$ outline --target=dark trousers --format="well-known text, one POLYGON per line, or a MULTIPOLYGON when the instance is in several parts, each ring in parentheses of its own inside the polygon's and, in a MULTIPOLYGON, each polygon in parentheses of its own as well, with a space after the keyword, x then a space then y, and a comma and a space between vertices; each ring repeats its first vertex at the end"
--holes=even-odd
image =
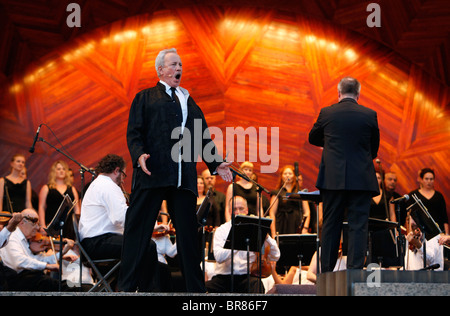
POLYGON ((347 208, 348 222, 348 248, 347 269, 361 269, 364 267, 365 257, 367 251, 368 229, 368 222, 372 192, 364 191, 332 190, 321 190, 323 201, 323 222, 321 242, 321 272, 328 272, 333 271, 337 261, 341 234, 345 211, 347 208))
MULTIPOLYGON (((233 286, 233 293, 259 293, 260 283, 259 278, 250 276, 250 290, 248 287, 248 280, 247 275, 234 275, 233 286)), ((231 292, 231 275, 216 275, 209 281, 205 283, 209 293, 227 293, 231 292)), ((261 289, 265 289, 264 288, 261 283, 261 289)))
POLYGON ((197 199, 193 192, 173 187, 144 189, 137 183, 131 195, 131 203, 126 216, 121 270, 119 280, 119 290, 128 292, 137 290, 144 290, 140 283, 144 280, 149 265, 157 263, 157 256, 150 258, 144 251, 150 241, 154 226, 163 200, 167 201, 168 209, 176 231, 177 250, 180 260, 180 265, 186 284, 186 291, 191 292, 206 292, 203 273, 200 266, 201 258, 197 235, 198 225, 195 212, 197 199))
POLYGON ((103 235, 90 238, 85 238, 81 243, 83 247, 86 251, 89 256, 92 260, 111 259, 121 259, 122 251, 123 239, 123 235, 109 233, 103 235))

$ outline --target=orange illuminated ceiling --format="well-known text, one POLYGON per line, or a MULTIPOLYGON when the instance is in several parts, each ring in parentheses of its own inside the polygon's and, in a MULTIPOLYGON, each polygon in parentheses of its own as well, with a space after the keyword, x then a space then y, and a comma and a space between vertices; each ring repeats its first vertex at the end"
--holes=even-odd
MULTIPOLYGON (((307 136, 321 108, 336 102, 337 95, 336 86, 342 76, 353 75, 362 82, 361 103, 377 111, 381 133, 380 158, 385 168, 395 170, 399 177, 399 192, 405 193, 416 188, 417 171, 424 166, 435 167, 437 175, 437 189, 450 196, 449 166, 450 146, 449 88, 414 64, 384 45, 339 26, 291 12, 251 7, 192 6, 173 10, 158 10, 151 14, 136 15, 91 31, 55 49, 22 73, 9 78, 2 93, 0 117, 3 167, 16 151, 27 152, 39 123, 48 124, 70 153, 85 165, 92 166, 106 153, 112 152, 122 155, 129 161, 125 137, 129 108, 135 93, 158 82, 153 61, 162 48, 176 47, 182 57, 184 72, 182 83, 201 107, 210 126, 219 127, 224 133, 227 127, 256 127, 279 128, 279 154, 279 165, 299 163, 306 187, 313 190, 322 151, 307 143, 307 136)), ((35 154, 28 159, 29 176, 36 190, 45 182, 51 162, 62 157, 46 145, 39 143, 35 154)), ((278 174, 259 174, 259 182, 273 190, 278 174)), ((41 136, 56 144, 54 136, 43 127, 41 136)), ((236 145, 248 154, 250 143, 236 145)), ((225 153, 225 144, 217 138, 218 147, 225 153)), ((263 163, 258 161, 257 172, 263 163)))

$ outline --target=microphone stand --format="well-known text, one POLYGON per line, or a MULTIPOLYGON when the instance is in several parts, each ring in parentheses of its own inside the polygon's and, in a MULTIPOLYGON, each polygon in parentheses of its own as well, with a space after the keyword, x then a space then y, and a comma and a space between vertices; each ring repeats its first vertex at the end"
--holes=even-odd
POLYGON ((94 171, 92 169, 88 168, 79 162, 75 160, 75 159, 64 152, 60 149, 51 144, 41 137, 39 137, 37 141, 38 143, 39 141, 43 142, 52 148, 59 153, 63 155, 76 164, 80 167, 81 185, 81 195, 80 199, 82 199, 84 195, 84 191, 85 181, 84 173, 87 172, 91 173, 94 178, 96 175, 94 171))
MULTIPOLYGON (((385 207, 386 217, 388 221, 391 221, 389 207, 387 200, 387 193, 384 180, 384 174, 382 169, 381 162, 378 158, 377 163, 379 167, 379 172, 382 179, 381 184, 383 185, 381 185, 383 200, 385 207)), ((392 230, 389 231, 389 232, 393 241, 394 245, 395 243, 397 257, 399 256, 398 247, 396 238, 395 238, 392 230)), ((400 222, 400 218, 398 218, 398 222, 400 222)))

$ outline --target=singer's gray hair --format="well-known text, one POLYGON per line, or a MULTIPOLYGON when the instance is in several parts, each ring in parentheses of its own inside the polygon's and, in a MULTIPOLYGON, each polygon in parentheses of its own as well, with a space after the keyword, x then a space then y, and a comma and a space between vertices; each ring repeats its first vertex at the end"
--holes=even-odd
POLYGON ((360 82, 356 79, 351 77, 345 77, 339 82, 338 87, 338 91, 343 95, 348 95, 357 96, 360 94, 361 86, 360 82))
POLYGON ((158 69, 159 67, 163 67, 165 66, 164 61, 166 54, 170 53, 174 53, 177 54, 177 50, 175 48, 171 48, 169 49, 165 49, 159 52, 159 53, 156 58, 155 62, 155 66, 158 77, 160 77, 160 74, 158 69))

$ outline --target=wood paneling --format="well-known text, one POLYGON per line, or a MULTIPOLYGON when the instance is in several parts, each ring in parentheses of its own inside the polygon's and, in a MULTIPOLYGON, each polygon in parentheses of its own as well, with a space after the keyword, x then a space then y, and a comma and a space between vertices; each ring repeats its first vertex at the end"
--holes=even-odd
MULTIPOLYGON (((357 77, 362 83, 361 103, 377 111, 382 138, 379 155, 384 167, 396 171, 399 176, 399 192, 406 193, 416 187, 417 170, 427 165, 436 169, 436 188, 450 197, 449 165, 450 151, 450 133, 448 69, 444 69, 448 54, 448 26, 438 15, 440 27, 433 36, 421 39, 432 53, 425 57, 416 52, 403 52, 418 48, 407 38, 429 18, 429 13, 419 11, 441 1, 413 1, 413 5, 395 20, 390 14, 383 15, 383 29, 369 29, 361 24, 361 5, 355 6, 349 1, 330 1, 332 7, 326 6, 323 0, 310 7, 311 17, 306 17, 297 4, 291 11, 284 7, 276 8, 264 0, 260 6, 217 5, 195 6, 190 3, 177 8, 163 6, 157 1, 150 6, 138 0, 131 7, 121 1, 87 2, 83 14, 88 30, 58 31, 66 16, 57 5, 51 15, 33 19, 34 12, 51 1, 43 1, 33 7, 11 1, 0 1, 8 14, 2 23, 7 26, 1 40, 10 49, 2 50, 0 57, 3 72, 0 101, 0 138, 1 144, 0 171, 6 175, 10 157, 17 152, 27 152, 38 124, 47 123, 71 155, 86 166, 93 167, 102 156, 112 151, 128 159, 128 174, 131 170, 125 136, 129 108, 135 93, 158 82, 153 62, 159 50, 176 46, 182 58, 184 69, 182 86, 186 87, 203 110, 210 125, 220 128, 225 135, 226 127, 259 128, 279 128, 279 166, 299 161, 306 187, 313 191, 322 149, 308 145, 307 136, 321 108, 336 102, 337 96, 336 86, 342 76, 349 75, 357 77), (25 41, 18 44, 15 36, 17 31, 25 41), (109 24, 108 13, 119 21, 109 24), (99 3, 105 3, 104 14, 99 9, 99 3), (136 15, 141 9, 150 13, 136 15), (60 16, 51 22, 57 11, 60 16)), ((36 191, 45 183, 50 164, 62 156, 43 143, 38 143, 35 154, 27 155, 29 176, 36 191)), ((259 174, 259 181, 273 190, 278 174, 259 174)), ((41 136, 56 146, 58 140, 43 126, 41 136)), ((244 149, 247 158, 252 145, 248 141, 235 147, 244 149)), ((217 140, 220 150, 226 151, 225 141, 217 140)), ((225 190, 226 184, 219 180, 219 187, 225 190)), ((398 2, 398 6, 407 7, 407 2, 398 2)), ((257 171, 265 164, 257 163, 257 171)), ((387 2, 380 1, 386 10, 387 2)))

